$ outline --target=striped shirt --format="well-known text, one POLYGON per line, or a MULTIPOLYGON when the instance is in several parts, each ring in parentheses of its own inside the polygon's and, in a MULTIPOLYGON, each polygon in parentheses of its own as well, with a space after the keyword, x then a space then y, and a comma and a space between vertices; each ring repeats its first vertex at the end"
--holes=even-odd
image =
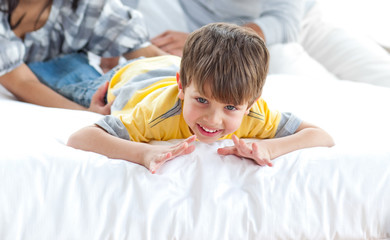
MULTIPOLYGON (((90 51, 97 55, 104 57, 118 56, 149 45, 149 36, 141 14, 137 11, 129 7, 122 4, 120 0, 80 0, 77 8, 74 12, 71 7, 72 1, 66 0, 53 0, 48 19, 43 27, 33 32, 26 34, 24 40, 17 37, 11 29, 8 20, 8 15, 5 11, 0 11, 0 76, 12 70, 18 66, 23 62, 28 63, 48 60, 60 55, 80 51, 90 51)), ((0 5, 0 9, 7 9, 5 1, 1 1, 0 5)))

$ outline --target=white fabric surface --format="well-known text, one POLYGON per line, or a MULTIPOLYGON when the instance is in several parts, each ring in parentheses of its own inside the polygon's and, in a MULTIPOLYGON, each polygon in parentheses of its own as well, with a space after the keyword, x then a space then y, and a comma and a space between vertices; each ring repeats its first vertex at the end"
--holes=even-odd
POLYGON ((110 159, 94 153, 81 151, 65 146, 68 136, 81 127, 91 124, 102 116, 93 113, 40 107, 16 101, 4 90, 0 88, 0 107, 2 111, 0 129, 0 239, 6 240, 25 239, 226 239, 381 239, 390 238, 390 152, 389 147, 390 123, 390 89, 343 81, 304 78, 291 75, 272 75, 267 79, 264 96, 271 108, 291 111, 306 120, 321 126, 335 137, 336 146, 332 148, 314 148, 295 151, 274 160, 274 167, 259 167, 251 161, 231 156, 221 157, 216 154, 217 147, 231 144, 230 139, 209 145, 197 142, 195 152, 168 162, 153 176, 144 167, 121 160, 110 159))
MULTIPOLYGON (((299 44, 272 45, 270 71, 263 95, 271 108, 293 112, 298 116, 327 130, 335 138, 336 146, 332 148, 315 148, 299 150, 274 159, 274 167, 259 167, 251 161, 233 156, 220 157, 216 152, 217 147, 233 144, 230 140, 222 141, 209 145, 197 142, 195 152, 168 162, 153 176, 144 167, 121 160, 109 159, 98 154, 76 150, 65 145, 70 134, 82 127, 91 124, 102 116, 93 113, 41 107, 16 101, 14 97, 0 86, 0 232, 0 240, 131 239, 252 239, 390 239, 390 151, 389 147, 390 125, 390 88, 339 80, 306 54, 299 44)), ((178 20, 174 27, 185 28, 184 22, 178 20)), ((161 13, 156 7, 149 10, 151 15, 161 13)), ((174 7, 170 13, 180 18, 174 7)), ((154 25, 154 33, 164 30, 154 25)), ((383 68, 377 68, 377 74, 383 73, 383 68)), ((140 4, 146 4, 148 0, 144 0, 140 4)))

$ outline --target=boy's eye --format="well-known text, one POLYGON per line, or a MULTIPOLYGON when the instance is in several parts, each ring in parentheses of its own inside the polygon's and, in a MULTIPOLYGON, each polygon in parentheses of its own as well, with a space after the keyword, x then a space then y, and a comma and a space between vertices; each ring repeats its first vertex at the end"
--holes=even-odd
POLYGON ((203 98, 199 97, 195 99, 200 103, 207 103, 207 100, 203 98))
POLYGON ((236 107, 231 105, 229 105, 225 107, 226 109, 231 111, 236 110, 236 107))

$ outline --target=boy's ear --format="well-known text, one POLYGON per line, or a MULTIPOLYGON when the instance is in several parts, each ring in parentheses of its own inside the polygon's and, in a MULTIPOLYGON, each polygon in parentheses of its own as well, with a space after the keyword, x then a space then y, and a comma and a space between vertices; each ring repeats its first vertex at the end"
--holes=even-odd
POLYGON ((176 78, 179 92, 178 96, 182 101, 184 98, 184 93, 180 79, 180 76, 178 72, 176 74, 176 78))

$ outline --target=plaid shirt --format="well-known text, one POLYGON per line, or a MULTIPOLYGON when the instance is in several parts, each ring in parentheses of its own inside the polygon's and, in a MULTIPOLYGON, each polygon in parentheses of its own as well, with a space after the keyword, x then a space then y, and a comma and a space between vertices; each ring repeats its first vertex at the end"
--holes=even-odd
MULTIPOLYGON (((44 61, 60 55, 75 52, 82 50, 92 52, 100 56, 105 57, 118 56, 145 46, 149 45, 149 36, 141 14, 135 10, 123 5, 120 0, 80 0, 78 7, 74 12, 71 8, 71 0, 54 0, 50 12, 47 22, 44 26, 36 31, 26 34, 24 40, 15 36, 8 23, 8 14, 4 12, 0 11, 0 76, 12 70, 18 66, 23 62, 27 63, 39 61, 44 61)), ((0 5, 0 9, 6 9, 5 1, 1 1, 0 5)))

